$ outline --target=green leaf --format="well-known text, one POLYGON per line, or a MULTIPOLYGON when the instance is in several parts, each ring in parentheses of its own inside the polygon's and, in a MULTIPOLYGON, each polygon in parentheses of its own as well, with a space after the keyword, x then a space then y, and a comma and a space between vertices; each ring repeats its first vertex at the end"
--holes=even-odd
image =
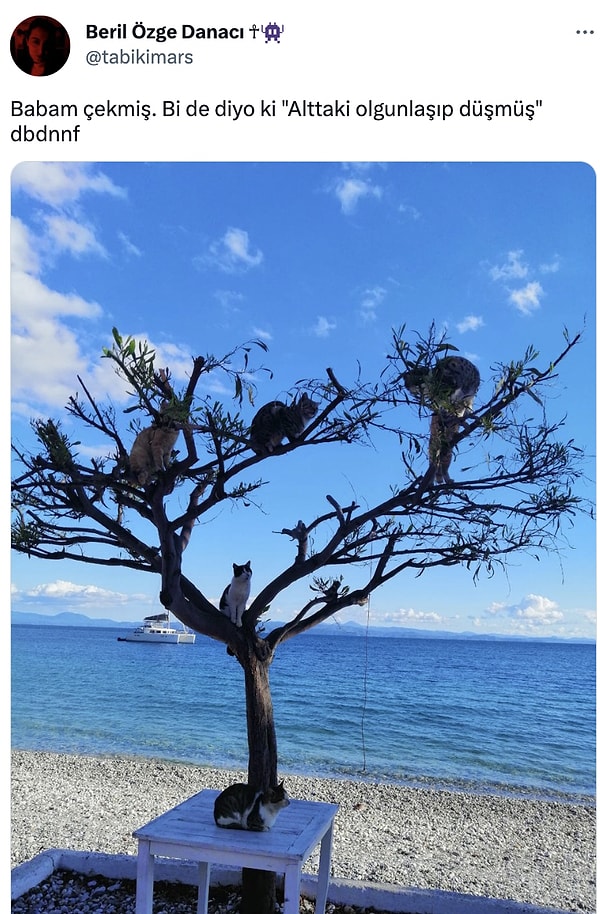
POLYGON ((235 381, 235 397, 241 405, 243 396, 243 389, 241 380, 239 376, 236 376, 235 381))

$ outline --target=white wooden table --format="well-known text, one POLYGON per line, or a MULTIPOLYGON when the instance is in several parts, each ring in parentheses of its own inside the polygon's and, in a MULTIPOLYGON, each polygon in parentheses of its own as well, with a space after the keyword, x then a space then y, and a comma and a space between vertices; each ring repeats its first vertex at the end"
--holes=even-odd
POLYGON ((339 807, 334 804, 293 800, 280 812, 270 831, 259 832, 220 828, 214 823, 213 810, 217 790, 204 790, 138 829, 132 835, 138 839, 136 914, 152 914, 155 855, 198 862, 198 895, 197 914, 207 914, 211 863, 284 873, 284 914, 299 914, 300 884, 302 865, 320 841, 320 853, 315 914, 324 914, 330 877, 334 817, 339 807))

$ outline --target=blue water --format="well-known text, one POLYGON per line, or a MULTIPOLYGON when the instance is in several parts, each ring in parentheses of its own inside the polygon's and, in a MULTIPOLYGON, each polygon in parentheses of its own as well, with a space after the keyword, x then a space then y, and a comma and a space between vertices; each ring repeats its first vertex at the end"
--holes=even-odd
MULTIPOLYGON (((327 635, 299 637, 281 646, 270 669, 281 772, 429 784, 478 790, 520 790, 545 795, 595 793, 595 649, 593 645, 531 642, 366 638, 327 635)), ((154 645, 117 642, 118 629, 15 625, 12 629, 12 747, 85 754, 121 754, 162 758, 218 767, 246 767, 247 757, 242 669, 221 644, 199 636, 195 645, 154 645)))

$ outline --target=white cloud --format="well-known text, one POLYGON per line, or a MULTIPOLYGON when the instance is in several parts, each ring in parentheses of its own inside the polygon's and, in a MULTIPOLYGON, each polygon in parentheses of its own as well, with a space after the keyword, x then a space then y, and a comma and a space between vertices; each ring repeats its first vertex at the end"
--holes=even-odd
POLYGON ((398 211, 401 215, 406 216, 414 221, 418 221, 421 217, 421 213, 413 206, 409 204, 400 204, 398 207, 398 211))
POLYGON ((221 289, 214 292, 213 296, 224 312, 236 313, 240 311, 240 306, 244 300, 243 293, 221 289))
POLYGON ((515 622, 520 630, 529 630, 555 624, 562 621, 564 617, 563 613, 559 610, 556 602, 544 596, 536 594, 529 594, 516 604, 493 603, 486 611, 487 616, 500 617, 505 617, 515 622))
POLYGON ((376 320, 377 316, 377 309, 387 294, 383 287, 377 286, 367 290, 363 293, 359 307, 359 313, 361 320, 365 323, 370 323, 376 320))
POLYGON ((103 364, 89 371, 89 359, 83 350, 83 328, 71 326, 71 320, 95 322, 103 313, 99 303, 87 300, 74 292, 64 292, 51 288, 44 279, 47 266, 55 268, 57 256, 107 258, 107 252, 96 236, 94 229, 82 214, 79 203, 83 195, 91 193, 123 198, 126 192, 100 171, 91 166, 74 163, 52 163, 26 162, 17 166, 11 175, 14 193, 25 195, 41 204, 38 213, 32 210, 29 225, 13 217, 11 233, 11 307, 13 319, 12 358, 12 390, 15 411, 26 415, 65 404, 73 389, 75 374, 95 373, 96 377, 109 378, 103 364))
POLYGON ((268 330, 257 327, 254 327, 252 331, 253 335, 259 339, 264 340, 262 341, 268 342, 272 340, 273 338, 272 334, 268 330))
POLYGON ((473 315, 468 315, 461 321, 457 325, 458 332, 462 334, 469 331, 476 331, 485 325, 482 317, 473 315))
POLYGON ((258 266, 263 260, 263 253, 258 249, 252 250, 248 233, 244 230, 239 228, 228 228, 223 237, 209 245, 208 252, 197 259, 196 263, 200 266, 205 267, 214 266, 226 273, 233 273, 258 266))
POLYGON ((382 614, 378 619, 383 624, 391 624, 391 625, 411 623, 432 623, 437 625, 445 621, 444 617, 438 613, 434 612, 429 612, 417 611, 412 608, 408 608, 382 614))
POLYGON ((316 323, 312 328, 312 333, 321 338, 328 337, 332 331, 336 329, 336 323, 327 319, 325 316, 319 316, 316 323))
POLYGON ((25 193, 32 198, 54 207, 64 207, 73 204, 85 193, 108 194, 115 197, 126 197, 125 189, 116 186, 103 172, 93 170, 90 166, 77 163, 59 163, 25 162, 16 166, 12 174, 12 185, 15 190, 25 193))
POLYGON ((103 257, 107 257, 107 252, 101 243, 97 240, 91 227, 62 214, 55 214, 44 215, 43 221, 48 241, 56 252, 67 252, 77 257, 86 254, 93 254, 103 257))
POLYGON ((192 367, 193 357, 192 351, 186 346, 178 343, 166 341, 162 341, 155 343, 148 339, 148 345, 156 352, 155 361, 155 366, 168 368, 174 380, 187 384, 192 367))
POLYGON ((27 416, 65 405, 69 397, 75 393, 75 374, 96 379, 99 393, 109 392, 122 400, 125 393, 123 382, 118 379, 107 360, 99 360, 99 347, 91 357, 84 351, 82 322, 97 321, 104 312, 99 303, 88 300, 74 292, 62 292, 52 288, 45 282, 45 272, 59 254, 75 257, 85 256, 106 259, 107 252, 75 204, 84 190, 120 196, 124 193, 102 175, 81 166, 37 163, 26 163, 17 167, 13 174, 13 182, 16 189, 54 208, 50 211, 33 213, 34 224, 27 226, 19 218, 13 218, 11 233, 11 306, 13 325, 11 361, 13 406, 15 413, 27 416), (71 325, 72 319, 77 319, 79 326, 71 325))
POLYGON ((382 195, 382 188, 374 184, 368 179, 353 176, 348 178, 340 178, 334 185, 333 191, 341 205, 342 213, 349 214, 355 210, 359 201, 366 197, 373 197, 376 199, 380 199, 382 195))
POLYGON ((512 290, 509 295, 509 300, 517 309, 521 313, 525 315, 530 315, 534 311, 540 308, 540 300, 544 293, 541 284, 536 281, 528 282, 523 288, 512 290))
POLYGON ((256 266, 262 261, 263 257, 262 252, 258 250, 254 254, 250 252, 248 233, 244 230, 233 228, 226 231, 223 242, 226 249, 234 259, 242 261, 245 265, 252 266, 256 266))
MULTIPOLYGON (((35 228, 13 217, 11 235, 11 303, 13 328, 11 357, 13 413, 29 418, 33 415, 46 415, 49 410, 63 407, 78 388, 76 376, 80 375, 101 402, 109 398, 116 403, 128 402, 127 384, 115 374, 113 361, 99 357, 101 345, 112 346, 112 338, 102 335, 89 353, 84 345, 90 335, 88 327, 104 315, 101 305, 73 292, 62 292, 52 288, 46 282, 45 270, 57 254, 62 253, 71 257, 89 256, 106 258, 106 252, 80 212, 60 210, 58 201, 72 202, 85 189, 106 193, 107 182, 83 169, 66 166, 39 169, 34 162, 32 168, 18 168, 18 183, 29 195, 43 198, 42 190, 47 191, 44 202, 53 201, 54 210, 35 213, 35 228)), ((187 384, 193 358, 188 348, 164 339, 156 343, 139 332, 137 339, 147 339, 149 347, 156 351, 156 365, 169 368, 176 383, 187 384)), ((122 233, 119 239, 130 254, 140 253, 122 233)), ((230 249, 237 250, 233 239, 230 249)), ((115 192, 109 181, 109 192, 115 192)))
POLYGON ((495 281, 501 280, 504 281, 525 278, 528 274, 529 268, 527 264, 522 261, 524 251, 520 250, 517 250, 508 252, 505 264, 492 266, 489 271, 490 277, 495 281))
POLYGON ((27 597, 44 598, 64 602, 77 603, 110 600, 117 602, 126 602, 130 599, 129 595, 112 591, 91 584, 81 585, 59 579, 53 582, 38 585, 25 593, 27 597))
POLYGON ((81 354, 75 334, 57 322, 39 318, 13 334, 11 355, 12 371, 12 393, 15 400, 15 409, 23 410, 27 416, 32 408, 28 405, 32 399, 39 404, 53 407, 64 406, 70 395, 74 393, 74 378, 76 373, 82 374, 86 367, 86 362, 81 354))
POLYGON ((549 276, 557 272, 560 268, 560 258, 555 254, 552 260, 541 264, 536 268, 531 268, 524 258, 523 250, 508 251, 506 262, 489 268, 489 275, 493 282, 500 281, 506 289, 508 303, 517 309, 521 315, 528 316, 541 308, 541 299, 545 296, 545 291, 536 276, 549 276), (525 283, 519 281, 527 279, 525 283))
POLYGON ((34 248, 34 238, 28 227, 18 218, 12 216, 11 223, 11 269, 15 272, 21 272, 30 273, 36 275, 40 272, 41 267, 39 255, 34 248))
POLYGON ((539 269, 540 273, 545 274, 550 274, 558 272, 560 268, 560 258, 557 255, 551 262, 547 263, 540 264, 539 269))
POLYGON ((35 612, 52 617, 62 611, 79 612, 92 618, 113 617, 114 608, 119 607, 117 618, 130 617, 137 620, 141 615, 145 615, 149 607, 155 612, 156 596, 142 592, 134 593, 119 592, 92 584, 80 584, 58 579, 58 580, 23 589, 13 584, 11 588, 12 600, 15 609, 35 612))
POLYGON ((76 335, 62 320, 68 316, 95 320, 101 313, 100 306, 73 293, 56 292, 45 285, 39 276, 40 261, 34 248, 34 237, 19 220, 14 220, 11 236, 12 258, 11 300, 13 321, 12 354, 12 394, 17 399, 26 400, 33 397, 40 403, 62 406, 73 391, 73 374, 83 371, 85 364, 76 335))

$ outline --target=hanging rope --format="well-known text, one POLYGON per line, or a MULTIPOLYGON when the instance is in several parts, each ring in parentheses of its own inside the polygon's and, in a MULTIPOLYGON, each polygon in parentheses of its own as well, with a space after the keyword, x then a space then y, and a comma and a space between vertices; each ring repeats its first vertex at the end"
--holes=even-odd
POLYGON ((361 718, 361 734, 363 761, 362 773, 365 773, 367 769, 366 758, 365 723, 367 707, 368 693, 368 650, 369 646, 368 641, 370 617, 370 596, 369 594, 367 605, 367 618, 365 634, 364 674, 363 677, 363 704, 361 718))

